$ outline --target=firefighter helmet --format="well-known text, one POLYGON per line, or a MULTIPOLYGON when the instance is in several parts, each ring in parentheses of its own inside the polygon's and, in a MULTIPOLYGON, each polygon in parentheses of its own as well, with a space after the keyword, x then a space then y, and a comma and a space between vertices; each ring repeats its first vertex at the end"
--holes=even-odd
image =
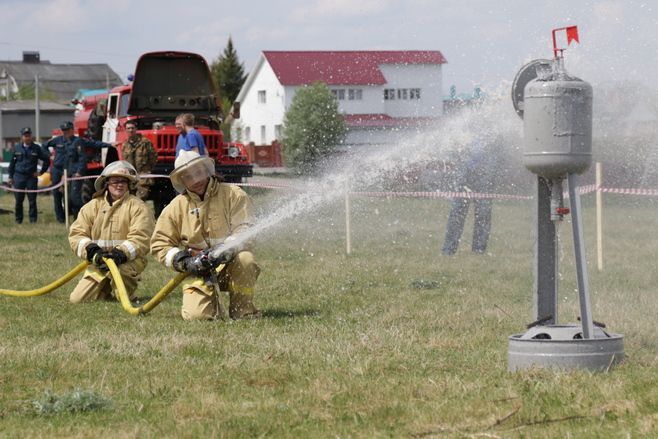
POLYGON ((215 175, 215 169, 213 160, 208 157, 199 155, 197 152, 193 151, 182 150, 176 159, 175 164, 175 168, 170 174, 171 183, 178 193, 185 193, 186 187, 182 177, 187 176, 205 178, 215 175))
POLYGON ((97 191, 101 191, 105 188, 107 179, 112 176, 125 178, 129 180, 129 184, 131 189, 135 186, 139 177, 135 168, 128 162, 124 160, 120 160, 112 163, 105 167, 100 176, 95 181, 94 186, 97 191))

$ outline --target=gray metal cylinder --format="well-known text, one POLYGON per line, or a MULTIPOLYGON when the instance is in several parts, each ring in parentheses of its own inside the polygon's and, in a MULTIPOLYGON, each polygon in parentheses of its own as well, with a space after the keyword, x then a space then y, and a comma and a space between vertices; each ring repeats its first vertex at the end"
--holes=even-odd
POLYGON ((568 173, 582 173, 591 165, 592 147, 592 88, 590 84, 577 78, 569 77, 565 73, 545 79, 533 79, 524 88, 524 144, 523 163, 531 172, 549 179, 562 177, 568 173))

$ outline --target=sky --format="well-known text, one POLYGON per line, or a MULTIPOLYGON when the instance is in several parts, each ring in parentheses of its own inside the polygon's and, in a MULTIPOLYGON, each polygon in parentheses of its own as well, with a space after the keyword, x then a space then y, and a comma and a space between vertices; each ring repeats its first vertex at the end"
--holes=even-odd
MULTIPOLYGON (((107 63, 125 80, 142 53, 161 50, 177 50, 201 53, 210 63, 223 51, 230 36, 247 73, 256 63, 262 50, 439 50, 449 62, 443 66, 443 86, 445 95, 454 84, 459 92, 469 93, 477 86, 485 90, 508 86, 522 65, 533 59, 552 57, 551 29, 578 25, 580 44, 571 43, 564 56, 568 72, 594 84, 613 81, 638 81, 658 90, 658 2, 650 0, 406 0, 308 0, 258 1, 190 0, 186 1, 152 0, 0 0, 0 60, 21 60, 23 50, 38 50, 42 59, 57 63, 107 63)), ((567 46, 563 32, 558 41, 567 46)))

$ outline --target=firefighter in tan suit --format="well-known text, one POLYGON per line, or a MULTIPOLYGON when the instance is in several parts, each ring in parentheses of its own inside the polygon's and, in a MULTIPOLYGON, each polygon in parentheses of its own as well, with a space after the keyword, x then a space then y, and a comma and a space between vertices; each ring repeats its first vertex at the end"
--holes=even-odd
POLYGON ((253 304, 254 287, 260 271, 247 244, 235 245, 241 241, 236 235, 250 227, 252 220, 252 202, 243 189, 223 183, 214 175, 214 161, 193 151, 181 151, 175 163, 175 168, 170 175, 172 184, 179 194, 163 211, 159 217, 151 241, 151 251, 158 261, 177 271, 191 273, 183 284, 182 317, 186 320, 208 320, 220 317, 221 303, 218 294, 220 290, 229 292, 229 316, 233 319, 248 317, 258 317, 260 313, 253 304), (215 268, 199 263, 198 254, 224 243, 224 249, 218 259, 223 263, 215 268))
POLYGON ((144 202, 130 192, 135 189, 138 178, 135 168, 127 161, 116 161, 107 166, 95 182, 96 193, 90 202, 83 206, 69 233, 69 242, 73 251, 81 258, 85 258, 91 263, 70 296, 71 303, 95 300, 112 300, 114 286, 103 258, 110 258, 118 265, 129 296, 133 298, 141 273, 146 267, 146 256, 149 251, 150 236, 154 227, 154 216, 144 202))

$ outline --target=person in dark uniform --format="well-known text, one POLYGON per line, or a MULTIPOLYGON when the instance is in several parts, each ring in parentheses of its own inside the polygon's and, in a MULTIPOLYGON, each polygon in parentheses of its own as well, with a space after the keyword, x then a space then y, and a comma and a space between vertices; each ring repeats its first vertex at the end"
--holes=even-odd
MULTIPOLYGON (((72 122, 68 121, 60 125, 63 134, 52 139, 43 144, 44 148, 51 147, 55 149, 55 156, 52 171, 52 184, 55 185, 61 181, 63 175, 64 169, 67 169, 68 177, 79 177, 85 175, 86 167, 86 158, 83 149, 85 147, 98 148, 113 147, 113 144, 81 138, 74 135, 74 127, 72 122)), ((75 219, 82 205, 82 195, 81 190, 82 184, 82 180, 74 180, 70 182, 69 197, 70 210, 75 219)), ((65 223, 65 214, 63 204, 63 190, 55 190, 53 194, 55 212, 58 222, 65 223)))
MULTIPOLYGON (((38 175, 47 172, 50 165, 50 158, 48 153, 38 144, 33 141, 31 128, 28 127, 21 129, 21 142, 16 147, 10 162, 9 169, 9 185, 16 189, 25 190, 37 190, 38 175), (37 170, 38 162, 40 159, 43 163, 40 173, 37 170)), ((21 224, 23 220, 23 203, 26 193, 24 192, 15 192, 15 220, 17 224, 21 224)), ((29 207, 29 219, 30 223, 37 223, 37 193, 28 191, 27 195, 29 207)))

